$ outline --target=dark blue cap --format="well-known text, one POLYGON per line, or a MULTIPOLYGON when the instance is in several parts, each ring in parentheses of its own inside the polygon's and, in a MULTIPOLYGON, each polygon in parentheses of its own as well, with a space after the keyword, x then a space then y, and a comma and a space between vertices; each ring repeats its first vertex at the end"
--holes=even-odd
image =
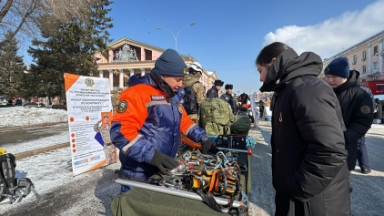
POLYGON ((350 74, 350 70, 348 60, 348 58, 344 57, 339 57, 335 59, 324 69, 324 73, 327 75, 328 74, 336 76, 345 78, 349 78, 350 74))
POLYGON ((175 76, 183 76, 187 73, 186 69, 186 65, 184 61, 176 51, 172 49, 168 49, 156 60, 155 64, 155 68, 158 73, 162 75, 175 76))

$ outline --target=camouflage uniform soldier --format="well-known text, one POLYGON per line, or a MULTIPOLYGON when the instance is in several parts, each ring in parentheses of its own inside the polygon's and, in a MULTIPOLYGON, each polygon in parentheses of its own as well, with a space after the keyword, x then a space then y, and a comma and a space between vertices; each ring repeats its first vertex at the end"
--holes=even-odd
POLYGON ((113 113, 117 107, 120 100, 120 93, 116 90, 111 90, 111 97, 112 107, 113 113))
POLYGON ((188 68, 189 75, 188 73, 183 79, 183 88, 185 89, 186 93, 184 97, 184 107, 190 118, 196 123, 197 121, 197 116, 199 105, 199 104, 205 100, 205 88, 199 81, 200 77, 202 76, 202 72, 203 70, 201 65, 197 62, 193 62, 188 68))
POLYGON ((111 126, 109 121, 109 117, 107 113, 103 116, 104 124, 100 126, 99 125, 102 120, 99 120, 94 126, 94 131, 100 133, 104 142, 104 145, 103 150, 105 153, 107 164, 111 164, 115 162, 115 148, 111 141, 110 136, 110 130, 111 126))

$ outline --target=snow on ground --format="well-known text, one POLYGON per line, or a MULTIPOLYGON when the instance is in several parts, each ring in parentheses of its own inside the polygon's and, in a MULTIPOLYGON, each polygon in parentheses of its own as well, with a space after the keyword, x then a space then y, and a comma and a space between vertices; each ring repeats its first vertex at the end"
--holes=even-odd
POLYGON ((46 123, 63 122, 67 122, 67 111, 58 109, 40 108, 35 108, 13 107, 7 108, 0 108, 0 127, 4 127, 23 126, 38 124, 46 123))
POLYGON ((368 133, 379 133, 384 134, 384 124, 372 124, 370 130, 369 129, 368 133))
MULTIPOLYGON (((366 135, 366 143, 368 150, 370 164, 372 171, 370 174, 360 174, 360 168, 357 164, 355 171, 351 172, 350 180, 353 191, 351 194, 351 208, 353 215, 360 216, 360 215, 375 216, 384 215, 384 209, 381 204, 384 203, 384 167, 383 158, 384 150, 383 146, 384 142, 384 124, 373 124, 366 135)), ((266 142, 259 142, 254 149, 254 157, 252 157, 253 169, 257 170, 257 175, 252 175, 252 182, 256 184, 252 184, 252 190, 251 199, 254 200, 256 206, 255 210, 256 214, 254 215, 267 216, 274 215, 275 210, 274 199, 275 191, 272 186, 271 169, 271 148, 270 144, 271 130, 271 122, 260 121, 260 130, 266 142)))
MULTIPOLYGON (((0 146, 8 151, 6 152, 12 152, 10 153, 15 154, 32 150, 36 150, 42 148, 64 143, 69 142, 69 133, 68 131, 64 131, 55 135, 34 140, 27 141, 25 142, 11 143, 0 146)), ((51 129, 55 129, 56 124, 55 126, 51 126, 50 130, 51 129)))
MULTIPOLYGON (((70 148, 69 147, 27 158, 17 161, 16 174, 16 178, 30 178, 34 184, 37 191, 42 197, 39 203, 33 193, 19 203, 15 203, 10 205, 4 205, 0 206, 0 215, 8 215, 19 215, 20 212, 28 213, 22 215, 37 215, 33 213, 29 214, 29 210, 38 207, 46 206, 45 210, 51 211, 52 215, 97 215, 96 211, 105 211, 101 205, 94 213, 84 214, 81 213, 82 209, 87 208, 84 202, 89 202, 89 199, 95 200, 87 204, 89 208, 95 207, 95 203, 100 203, 100 198, 98 193, 102 193, 106 196, 111 196, 108 202, 110 203, 112 198, 118 194, 120 186, 114 184, 112 180, 115 176, 112 172, 120 167, 119 163, 113 164, 106 167, 85 173, 75 176, 72 175, 71 158, 70 148), (64 199, 70 201, 70 208, 64 205, 65 201, 61 206, 61 195, 66 194, 64 199), (112 186, 116 190, 113 192, 106 187, 99 188, 98 184, 104 184, 112 186), (108 180, 104 180, 100 182, 108 169, 108 180), (52 213, 60 208, 60 212, 67 211, 71 212, 59 214, 52 213), (77 196, 85 196, 86 193, 86 197, 81 198, 82 201, 76 201, 77 196), (75 195, 71 191, 76 191, 81 194, 75 195), (16 214, 11 211, 19 211, 16 214), (72 197, 67 195, 73 195, 72 197)), ((46 212, 39 215, 49 215, 46 212)))

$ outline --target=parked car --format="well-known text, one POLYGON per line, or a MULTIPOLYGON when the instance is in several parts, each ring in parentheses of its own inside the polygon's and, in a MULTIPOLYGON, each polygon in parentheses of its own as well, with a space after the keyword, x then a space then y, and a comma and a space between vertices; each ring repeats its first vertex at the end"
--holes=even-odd
POLYGON ((46 107, 43 103, 37 104, 39 103, 31 102, 26 102, 28 103, 25 103, 24 102, 23 107, 28 108, 33 108, 31 107, 38 108, 42 108, 46 107))
POLYGON ((13 101, 11 100, 9 100, 6 105, 9 106, 13 106, 13 101))
POLYGON ((52 107, 50 108, 55 109, 60 109, 67 110, 67 109, 66 105, 60 104, 55 104, 50 106, 52 107))
POLYGON ((14 105, 17 106, 22 106, 22 100, 21 99, 17 99, 14 105))

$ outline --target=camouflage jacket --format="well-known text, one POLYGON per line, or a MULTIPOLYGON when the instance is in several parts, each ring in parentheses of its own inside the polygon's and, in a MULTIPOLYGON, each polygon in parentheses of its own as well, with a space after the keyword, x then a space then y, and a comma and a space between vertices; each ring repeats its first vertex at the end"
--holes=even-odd
POLYGON ((115 110, 115 109, 117 106, 120 100, 120 95, 118 91, 114 90, 112 91, 111 92, 111 101, 113 110, 115 110))
POLYGON ((205 94, 205 87, 199 82, 199 77, 191 74, 188 74, 184 76, 183 81, 183 87, 184 89, 193 84, 192 91, 195 93, 196 97, 196 101, 199 105, 202 101, 204 101, 206 97, 205 94), (196 83, 197 82, 199 83, 196 83), (197 84, 194 84, 195 83, 197 84))

